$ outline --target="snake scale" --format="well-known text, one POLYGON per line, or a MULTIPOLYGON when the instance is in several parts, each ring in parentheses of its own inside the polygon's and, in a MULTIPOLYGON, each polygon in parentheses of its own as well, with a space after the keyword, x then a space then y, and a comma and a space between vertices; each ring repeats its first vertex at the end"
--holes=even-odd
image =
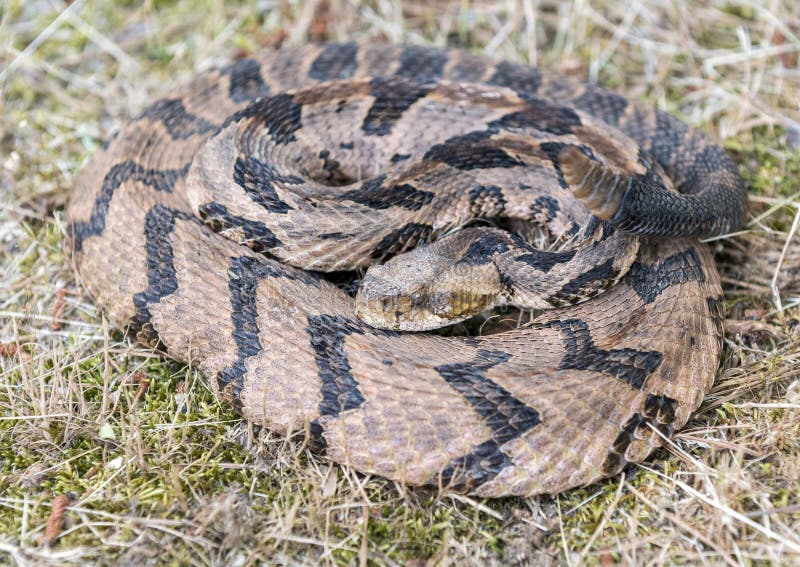
POLYGON ((114 324, 131 330, 139 341, 198 368, 219 395, 248 420, 286 434, 304 434, 309 446, 353 468, 413 485, 427 484, 489 496, 553 493, 616 473, 627 463, 641 461, 675 429, 684 425, 714 380, 722 343, 721 288, 711 254, 698 237, 733 231, 743 219, 746 193, 733 163, 721 148, 670 115, 591 85, 523 65, 491 60, 462 50, 344 42, 273 51, 203 73, 158 100, 120 130, 78 175, 68 211, 75 266, 85 287, 114 324), (486 336, 454 336, 396 330, 430 328, 506 302, 544 309, 528 325, 486 336), (368 270, 356 300, 323 273, 359 270, 387 261, 368 270), (554 247, 536 247, 503 228, 537 222, 554 247), (466 283, 466 274, 478 274, 478 284, 466 283))

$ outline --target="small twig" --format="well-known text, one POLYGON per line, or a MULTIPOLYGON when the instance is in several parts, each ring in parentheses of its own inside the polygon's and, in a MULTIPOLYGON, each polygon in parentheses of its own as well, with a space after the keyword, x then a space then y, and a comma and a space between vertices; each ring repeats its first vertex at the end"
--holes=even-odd
POLYGON ((745 512, 744 515, 749 518, 755 518, 775 514, 792 514, 800 512, 800 504, 796 504, 794 505, 784 506, 782 507, 765 509, 748 512, 745 512))
POLYGON ((634 496, 642 501, 645 505, 650 507, 653 511, 657 511, 679 528, 685 531, 712 549, 714 549, 725 562, 733 567, 737 565, 729 556, 729 554, 720 547, 715 541, 696 529, 690 524, 682 520, 679 516, 668 511, 663 506, 659 506, 646 497, 643 493, 631 486, 629 489, 634 496))
POLYGON ((362 510, 362 520, 363 524, 362 529, 363 530, 358 558, 359 563, 359 567, 366 567, 368 564, 369 552, 369 534, 368 530, 369 520, 369 506, 364 506, 362 510))
POLYGON ((623 489, 625 485, 625 474, 624 472, 620 474, 620 482, 613 501, 606 509, 602 519, 594 531, 581 552, 578 558, 578 564, 583 564, 585 558, 590 548, 602 531, 613 513, 615 512, 623 494, 623 489))
POLYGON ((770 287, 772 292, 773 299, 778 313, 783 313, 783 307, 778 286, 778 279, 782 265, 785 259, 790 243, 800 226, 800 207, 796 213, 790 230, 788 234, 783 247, 774 272, 770 287))
POLYGON ((122 50, 117 44, 90 25, 77 14, 65 12, 70 23, 73 26, 101 49, 116 59, 121 64, 130 68, 138 68, 139 65, 137 61, 122 50))
POLYGON ((69 17, 71 12, 78 11, 83 3, 81 0, 78 0, 65 8, 19 55, 14 58, 4 70, 0 71, 0 84, 12 73, 31 55, 60 28, 61 24, 69 17))
POLYGON ((739 512, 720 502, 715 500, 693 488, 687 484, 675 478, 672 478, 656 470, 640 465, 644 469, 668 481, 673 483, 691 496, 712 507, 731 520, 737 521, 757 531, 768 538, 780 544, 796 553, 800 553, 800 541, 792 541, 785 536, 777 533, 768 527, 752 520, 744 514, 739 512))
POLYGON ((800 404, 784 403, 744 403, 737 406, 743 408, 768 409, 789 409, 800 410, 800 404))
POLYGON ((719 439, 698 437, 684 433, 680 433, 675 436, 682 440, 696 443, 702 446, 714 447, 734 452, 742 452, 749 458, 762 458, 764 456, 742 445, 719 439))
POLYGON ((767 209, 750 220, 746 225, 748 227, 753 227, 778 210, 786 206, 798 206, 798 198, 800 198, 800 191, 788 197, 779 199, 753 195, 749 197, 749 201, 770 205, 767 209))
POLYGON ((467 496, 455 493, 447 495, 450 499, 464 503, 475 508, 483 513, 488 515, 500 521, 504 521, 506 519, 504 515, 467 496))
POLYGON ((134 405, 138 403, 140 399, 144 396, 149 388, 149 381, 144 373, 140 372, 135 372, 130 379, 132 383, 139 385, 134 395, 133 403, 134 405))
POLYGON ((53 331, 57 331, 63 327, 63 323, 62 321, 65 308, 65 298, 66 292, 63 288, 56 291, 56 299, 51 311, 51 319, 48 327, 53 331))
POLYGON ((56 496, 51 505, 51 512, 45 527, 44 533, 41 539, 41 545, 48 547, 54 545, 59 538, 63 527, 65 512, 72 500, 69 495, 61 494, 56 496))
POLYGON ((572 566, 572 562, 569 553, 569 549, 567 543, 565 534, 560 502, 560 496, 557 496, 556 499, 557 508, 559 523, 559 527, 564 556, 567 565, 572 566))

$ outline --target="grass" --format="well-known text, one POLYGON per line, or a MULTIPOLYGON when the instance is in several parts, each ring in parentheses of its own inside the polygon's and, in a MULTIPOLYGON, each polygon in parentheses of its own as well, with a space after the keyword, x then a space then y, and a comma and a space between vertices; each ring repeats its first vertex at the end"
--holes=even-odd
POLYGON ((377 0, 361 4, 347 0, 231 4, 215 0, 119 2, 8 0, 0 8, 0 370, 0 561, 15 564, 344 564, 422 565, 427 564, 789 564, 800 561, 800 236, 796 235, 800 209, 800 111, 800 6, 789 1, 648 2, 495 0, 440 2, 377 0), (692 422, 652 459, 612 479, 553 497, 488 501, 403 487, 332 465, 267 431, 255 431, 216 401, 196 371, 164 360, 113 332, 75 283, 64 245, 63 209, 75 172, 122 120, 134 114, 165 86, 224 59, 277 44, 353 37, 464 46, 513 60, 525 60, 599 82, 667 109, 722 141, 733 154, 751 189, 751 220, 738 235, 712 242, 725 284, 728 312, 726 347, 717 382, 692 422), (46 527, 59 494, 70 498, 56 542, 46 527))

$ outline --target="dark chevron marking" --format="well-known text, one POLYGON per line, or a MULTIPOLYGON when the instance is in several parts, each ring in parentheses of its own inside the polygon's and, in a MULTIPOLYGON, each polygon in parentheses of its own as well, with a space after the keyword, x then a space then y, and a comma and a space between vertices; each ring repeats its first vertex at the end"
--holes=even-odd
POLYGON ((493 147, 489 139, 492 131, 482 131, 454 137, 440 144, 433 145, 428 150, 422 159, 442 162, 460 170, 486 169, 493 168, 510 168, 525 165, 523 162, 507 153, 503 148, 493 147))
POLYGON ((262 106, 262 111, 263 123, 268 129, 275 143, 279 145, 288 143, 296 140, 294 133, 302 127, 301 118, 301 113, 302 105, 294 101, 293 96, 282 94, 277 96, 266 99, 262 106))
POLYGON ((252 265, 254 272, 260 274, 260 278, 278 278, 293 281, 300 282, 305 285, 318 289, 320 288, 321 275, 317 272, 306 271, 292 267, 275 260, 257 255, 255 256, 243 256, 240 263, 243 265, 252 265))
POLYGON ((672 285, 692 281, 705 282, 705 275, 702 270, 700 260, 693 246, 685 250, 673 255, 654 265, 643 264, 637 261, 633 263, 621 281, 631 287, 645 303, 650 304, 664 291, 672 285))
MULTIPOLYGON (((342 412, 359 408, 366 400, 358 387, 358 383, 352 374, 345 348, 345 338, 352 334, 364 334, 364 329, 358 322, 335 316, 324 314, 322 315, 309 315, 307 331, 315 355, 319 378, 322 383, 319 410, 321 416, 338 416, 342 412)), ((323 451, 327 445, 323 435, 323 428, 317 418, 309 424, 310 445, 314 450, 323 451)))
POLYGON ((319 407, 320 415, 337 416, 342 412, 358 408, 365 400, 358 388, 357 382, 351 373, 349 362, 344 349, 345 337, 352 334, 364 334, 363 326, 357 322, 341 317, 322 314, 324 315, 309 315, 307 331, 311 345, 316 355, 316 361, 322 386, 321 390, 322 398, 319 407))
POLYGON ((300 184, 304 183, 303 179, 292 175, 283 175, 276 171, 273 165, 251 156, 237 157, 234 167, 234 181, 243 189, 253 202, 272 213, 284 214, 293 209, 277 195, 273 183, 279 183, 300 184))
POLYGON ((577 108, 585 111, 589 114, 598 118, 611 125, 616 125, 624 113, 628 105, 628 101, 624 97, 592 85, 587 85, 586 90, 581 96, 573 100, 572 104, 577 108))
POLYGON ((357 68, 357 60, 358 46, 354 43, 345 43, 343 44, 328 44, 311 65, 309 72, 309 76, 313 79, 320 81, 338 80, 350 78, 357 68))
POLYGON ((677 408, 678 402, 674 399, 664 396, 658 396, 650 393, 647 397, 643 413, 644 417, 652 422, 656 421, 662 424, 670 424, 674 422, 675 418, 675 412, 677 408))
POLYGON ((564 135, 572 133, 574 127, 581 125, 581 119, 572 109, 540 99, 535 102, 530 102, 524 110, 508 114, 488 124, 489 128, 499 128, 513 130, 535 130, 558 135, 564 135))
POLYGON ((185 139, 195 135, 206 134, 217 131, 217 126, 196 115, 187 112, 180 99, 160 99, 140 114, 137 120, 146 119, 156 122, 161 122, 174 140, 185 139))
POLYGON ((218 373, 216 378, 220 389, 231 399, 235 409, 241 411, 240 395, 244 382, 244 375, 247 370, 247 359, 260 353, 264 347, 259 340, 258 315, 257 305, 258 297, 257 291, 259 282, 267 278, 283 278, 300 281, 307 285, 319 287, 319 280, 310 273, 288 268, 280 264, 263 259, 249 256, 231 258, 231 265, 228 269, 229 290, 231 299, 231 318, 234 328, 232 335, 237 346, 237 358, 233 365, 225 368, 218 373))
POLYGON ((550 221, 555 219, 560 210, 560 206, 558 200, 550 196, 544 195, 537 198, 535 202, 531 206, 531 217, 539 219, 543 221, 550 221))
POLYGON ((339 198, 352 201, 377 210, 383 210, 393 207, 397 207, 412 211, 417 211, 432 201, 434 196, 432 192, 418 190, 409 184, 389 185, 382 185, 386 176, 384 175, 365 181, 360 188, 343 193, 339 198))
POLYGON ((426 81, 435 80, 441 78, 448 57, 445 51, 414 45, 409 45, 403 47, 400 57, 400 68, 397 70, 396 75, 402 77, 419 81, 426 81))
POLYGON ((628 448, 637 437, 641 439, 642 435, 637 435, 637 430, 642 430, 645 436, 651 434, 648 426, 652 426, 664 435, 669 437, 674 429, 672 424, 675 418, 675 411, 678 405, 677 400, 663 395, 648 394, 643 412, 634 414, 625 425, 613 443, 601 468, 606 475, 612 475, 628 463, 624 456, 628 448))
POLYGON ((389 134, 393 126, 402 116, 405 111, 418 100, 428 94, 435 87, 434 83, 424 84, 404 83, 401 89, 396 80, 381 78, 374 78, 370 83, 372 95, 375 99, 362 124, 362 129, 366 134, 378 136, 385 136, 389 134))
POLYGON ((220 370, 216 377, 220 391, 225 392, 237 411, 241 411, 240 395, 243 385, 247 359, 258 354, 264 348, 259 339, 257 303, 257 291, 258 283, 262 277, 269 277, 259 273, 259 266, 252 257, 232 258, 228 272, 231 309, 231 318, 234 328, 232 335, 236 344, 237 357, 233 365, 220 370))
POLYGON ((471 244, 458 262, 468 265, 481 265, 486 264, 492 260, 492 256, 504 253, 508 251, 508 242, 502 237, 493 233, 485 233, 482 237, 471 244))
POLYGON ((575 303, 590 295, 593 295, 605 288, 614 280, 619 276, 619 269, 614 266, 613 258, 609 258, 603 263, 583 272, 573 279, 568 282, 552 296, 557 302, 562 302, 566 304, 570 304, 575 303))
POLYGON ((84 239, 101 234, 105 228, 105 220, 111 200, 117 188, 127 181, 132 181, 145 184, 156 191, 165 192, 172 192, 176 182, 187 174, 190 164, 186 164, 183 168, 163 170, 155 169, 146 169, 131 160, 127 160, 113 166, 106 174, 96 198, 89 220, 75 222, 72 232, 75 252, 81 252, 84 239))
POLYGON ((579 319, 572 319, 536 324, 540 328, 555 329, 561 332, 564 342, 565 354, 558 368, 562 370, 588 370, 610 375, 636 389, 643 389, 647 378, 656 370, 662 361, 663 354, 656 351, 641 351, 629 348, 606 350, 597 348, 594 344, 587 324, 579 319))
POLYGON ((507 201, 501 188, 493 185, 479 185, 470 189, 468 195, 470 206, 470 210, 474 216, 500 216, 505 210, 507 201))
POLYGON ((486 372, 493 367, 506 361, 511 357, 506 352, 479 350, 475 361, 467 363, 457 363, 440 366, 435 368, 442 378, 470 404, 475 412, 483 418, 483 422, 493 433, 491 439, 478 445, 475 449, 466 455, 454 460, 441 474, 442 483, 476 487, 494 478, 500 471, 511 463, 511 459, 501 451, 501 446, 519 437, 541 422, 539 412, 518 399, 509 392, 486 376, 486 372))
POLYGON ((221 129, 244 119, 252 119, 259 120, 268 131, 275 144, 280 145, 296 141, 295 132, 302 127, 301 118, 302 104, 295 101, 294 96, 287 94, 278 94, 257 100, 243 109, 233 114, 226 119, 221 129))
POLYGON ((392 156, 390 160, 392 164, 409 159, 411 156, 411 154, 401 154, 397 153, 392 156))
POLYGON ((214 202, 210 202, 198 207, 198 214, 207 226, 216 232, 223 233, 232 229, 240 229, 242 238, 235 238, 240 243, 246 245, 257 252, 263 252, 283 244, 266 225, 262 223, 231 214, 224 205, 214 202))
POLYGON ((173 250, 170 236, 174 230, 176 219, 194 222, 198 220, 186 213, 158 204, 149 210, 145 217, 144 225, 148 287, 144 291, 136 293, 133 297, 135 313, 130 322, 131 327, 138 330, 137 338, 145 343, 158 348, 163 348, 157 332, 150 323, 151 317, 150 307, 177 290, 178 284, 174 262, 173 250))
POLYGON ((396 254, 413 245, 419 241, 427 238, 433 233, 433 227, 427 224, 417 223, 409 223, 387 234, 370 254, 371 258, 381 259, 389 255, 396 254))
POLYGON ((565 189, 570 188, 564 177, 560 165, 560 159, 559 155, 566 145, 560 142, 546 142, 539 145, 541 151, 551 163, 556 173, 558 182, 561 187, 565 189))
MULTIPOLYGON (((359 408, 365 400, 351 371, 344 347, 345 338, 352 334, 363 334, 364 330, 358 323, 341 317, 326 315, 308 316, 309 325, 307 329, 316 357, 317 366, 322 384, 321 392, 322 400, 319 405, 320 416, 338 416, 341 412, 359 408)), ((324 428, 319 419, 315 419, 308 424, 308 441, 311 449, 318 452, 324 452, 327 447, 327 442, 324 437, 324 428)), ((398 336, 398 333, 371 329, 371 333, 398 336)), ((384 364, 391 365, 391 361, 383 360, 384 364)))
POLYGON ((528 265, 540 271, 548 273, 555 265, 568 262, 575 256, 577 250, 571 250, 560 252, 552 252, 539 250, 526 246, 531 251, 513 258, 517 261, 523 262, 528 265))
POLYGON ((231 99, 238 103, 244 102, 269 95, 269 87, 265 84, 261 75, 261 70, 260 65, 256 60, 250 59, 242 59, 221 69, 221 74, 229 76, 229 95, 231 99))
POLYGON ((539 100, 536 94, 541 84, 541 74, 537 69, 521 65, 506 62, 502 62, 497 64, 495 72, 488 82, 490 84, 509 88, 513 90, 525 101, 534 103, 539 100))
POLYGON ((333 232, 329 233, 323 233, 318 236, 322 240, 335 240, 340 241, 349 238, 353 236, 352 234, 348 235, 341 232, 333 232))

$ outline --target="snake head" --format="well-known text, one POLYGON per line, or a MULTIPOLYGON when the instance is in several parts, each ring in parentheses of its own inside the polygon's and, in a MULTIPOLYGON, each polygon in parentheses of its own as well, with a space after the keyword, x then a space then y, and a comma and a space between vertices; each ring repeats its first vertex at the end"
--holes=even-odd
POLYGON ((435 329, 463 321, 497 305, 501 302, 503 288, 498 270, 492 263, 480 264, 458 261, 444 240, 397 256, 382 265, 372 265, 365 275, 355 299, 355 308, 357 316, 371 326, 384 329, 408 331, 421 331, 435 329))

